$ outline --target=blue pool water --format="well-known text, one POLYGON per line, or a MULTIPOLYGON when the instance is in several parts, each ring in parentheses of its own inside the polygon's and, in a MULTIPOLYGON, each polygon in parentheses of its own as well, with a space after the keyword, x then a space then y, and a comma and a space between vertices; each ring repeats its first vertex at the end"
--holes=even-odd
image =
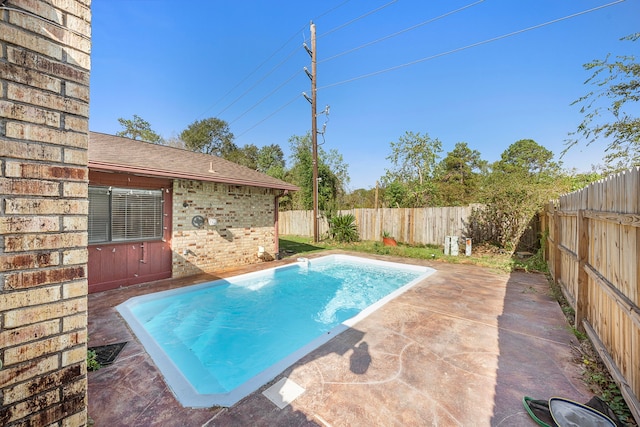
POLYGON ((297 360, 433 272, 430 268, 378 261, 343 255, 333 255, 308 261, 303 260, 294 264, 199 285, 133 298, 117 307, 161 371, 175 395, 184 406, 203 407, 216 405, 230 406, 273 378, 297 360))

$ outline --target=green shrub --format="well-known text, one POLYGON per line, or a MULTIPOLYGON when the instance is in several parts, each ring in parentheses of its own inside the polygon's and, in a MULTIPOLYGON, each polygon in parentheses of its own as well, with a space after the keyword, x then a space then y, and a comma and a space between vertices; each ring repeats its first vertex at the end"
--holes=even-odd
POLYGON ((101 368, 101 364, 97 361, 97 356, 94 350, 87 350, 87 370, 90 371, 95 371, 101 368))
POLYGON ((351 214, 344 215, 338 215, 330 219, 330 234, 333 239, 339 242, 354 242, 359 240, 358 230, 355 223, 355 216, 351 214))

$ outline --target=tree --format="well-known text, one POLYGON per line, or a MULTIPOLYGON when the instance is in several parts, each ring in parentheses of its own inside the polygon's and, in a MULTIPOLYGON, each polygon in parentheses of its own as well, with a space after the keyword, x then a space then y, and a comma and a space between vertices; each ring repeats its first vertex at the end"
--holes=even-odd
POLYGON ((520 238, 534 217, 548 201, 567 191, 567 181, 562 179, 560 166, 552 161, 553 153, 530 139, 516 141, 502 153, 500 160, 493 164, 492 171, 484 176, 478 200, 484 206, 474 211, 471 222, 476 233, 484 240, 492 241, 501 247, 512 252, 516 250, 520 238))
POLYGON ((175 135, 173 135, 163 141, 163 145, 170 147, 182 149, 185 149, 185 143, 175 135))
POLYGON ((150 123, 146 121, 137 115, 134 114, 132 119, 128 120, 123 118, 117 118, 124 130, 116 133, 117 136, 126 137, 133 139, 159 144, 163 144, 163 138, 150 128, 150 123))
POLYGON ((471 150, 465 142, 458 142, 452 151, 448 153, 438 166, 437 174, 443 204, 447 206, 454 206, 465 205, 474 202, 477 196, 476 191, 480 175, 483 172, 487 170, 487 162, 481 159, 481 155, 479 151, 475 150, 471 150))
POLYGON ((282 177, 284 174, 285 163, 284 154, 280 146, 276 144, 271 144, 260 148, 258 152, 257 163, 257 170, 259 171, 275 177, 282 177))
POLYGON ((225 159, 238 149, 234 142, 234 136, 231 132, 227 123, 223 120, 216 118, 209 118, 202 120, 197 120, 191 124, 179 134, 180 139, 184 141, 186 148, 192 151, 201 152, 218 156, 225 159))
POLYGON ((257 170, 258 147, 253 144, 247 144, 242 147, 236 149, 224 154, 225 159, 233 162, 247 167, 254 170, 257 170))
MULTIPOLYGON (((295 209, 313 209, 313 167, 311 135, 309 133, 304 136, 295 136, 290 137, 292 168, 286 172, 286 180, 300 187, 299 191, 290 196, 290 208, 295 209)), ((343 194, 349 179, 347 166, 343 161, 341 155, 333 148, 328 154, 319 146, 318 151, 318 208, 330 216, 337 208, 338 198, 343 194)), ((288 200, 282 202, 286 204, 288 200)))
POLYGON ((390 207, 396 208, 405 207, 408 196, 408 191, 406 185, 396 180, 385 185, 383 192, 383 198, 387 205, 390 207))
MULTIPOLYGON (((333 210, 337 210, 344 203, 344 199, 346 195, 348 185, 350 181, 350 177, 348 173, 348 164, 344 162, 343 156, 335 149, 331 149, 327 153, 320 146, 319 151, 319 156, 321 156, 319 175, 322 179, 331 179, 333 189, 328 199, 334 203, 333 210)), ((324 210, 330 208, 325 204, 324 210)))
POLYGON ((556 174, 559 170, 560 165, 552 161, 554 153, 530 139, 523 139, 512 144, 501 154, 501 158, 498 162, 494 164, 494 170, 506 173, 523 173, 529 175, 556 174))
MULTIPOLYGON (((637 104, 640 99, 640 63, 636 62, 634 57, 625 55, 617 56, 613 60, 609 53, 604 60, 595 60, 582 66, 593 74, 584 82, 592 87, 591 91, 571 104, 582 104, 580 111, 585 117, 573 134, 578 136, 568 140, 563 155, 573 146, 579 143, 580 139, 585 139, 589 145, 601 139, 607 140, 606 154, 604 158, 605 166, 608 172, 613 172, 640 165, 640 118, 638 114, 637 104)), ((636 33, 620 39, 624 41, 636 42, 640 37, 640 33, 636 33)))
POLYGON ((393 169, 388 169, 382 180, 386 187, 394 181, 408 188, 408 196, 404 198, 402 207, 415 207, 432 206, 438 203, 437 187, 432 180, 439 154, 442 150, 442 143, 437 139, 431 139, 427 133, 423 136, 419 133, 407 132, 396 142, 391 142, 391 153, 387 158, 393 165, 393 169))
POLYGON ((350 193, 345 195, 344 201, 341 205, 341 209, 368 208, 375 208, 376 193, 376 189, 366 189, 360 188, 354 190, 350 193))

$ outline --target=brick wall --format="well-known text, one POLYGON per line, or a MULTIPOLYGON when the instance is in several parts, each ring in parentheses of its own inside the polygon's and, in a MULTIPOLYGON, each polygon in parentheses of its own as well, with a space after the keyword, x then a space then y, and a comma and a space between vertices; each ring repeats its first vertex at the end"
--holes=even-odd
POLYGON ((0 425, 79 426, 86 424, 86 391, 87 289, 86 274, 87 252, 87 159, 90 55, 90 0, 8 0, 0 3, 0 396, 0 425))
POLYGON ((275 258, 274 200, 275 190, 196 181, 176 180, 173 187, 173 233, 172 237, 173 259, 173 277, 181 277, 269 260, 275 258), (192 224, 192 218, 197 215, 204 217, 205 225, 199 228, 192 224), (217 219, 217 225, 213 226, 208 224, 208 218, 217 219), (258 257, 258 250, 261 245, 265 251, 264 256, 258 257))

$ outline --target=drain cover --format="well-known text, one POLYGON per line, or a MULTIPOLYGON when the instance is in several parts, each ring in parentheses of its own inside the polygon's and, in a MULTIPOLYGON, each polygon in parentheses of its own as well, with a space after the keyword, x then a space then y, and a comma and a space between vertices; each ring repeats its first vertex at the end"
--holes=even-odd
POLYGON ((119 354, 128 342, 119 343, 102 346, 94 347, 89 347, 88 350, 96 352, 96 360, 100 365, 105 366, 113 363, 119 354))

